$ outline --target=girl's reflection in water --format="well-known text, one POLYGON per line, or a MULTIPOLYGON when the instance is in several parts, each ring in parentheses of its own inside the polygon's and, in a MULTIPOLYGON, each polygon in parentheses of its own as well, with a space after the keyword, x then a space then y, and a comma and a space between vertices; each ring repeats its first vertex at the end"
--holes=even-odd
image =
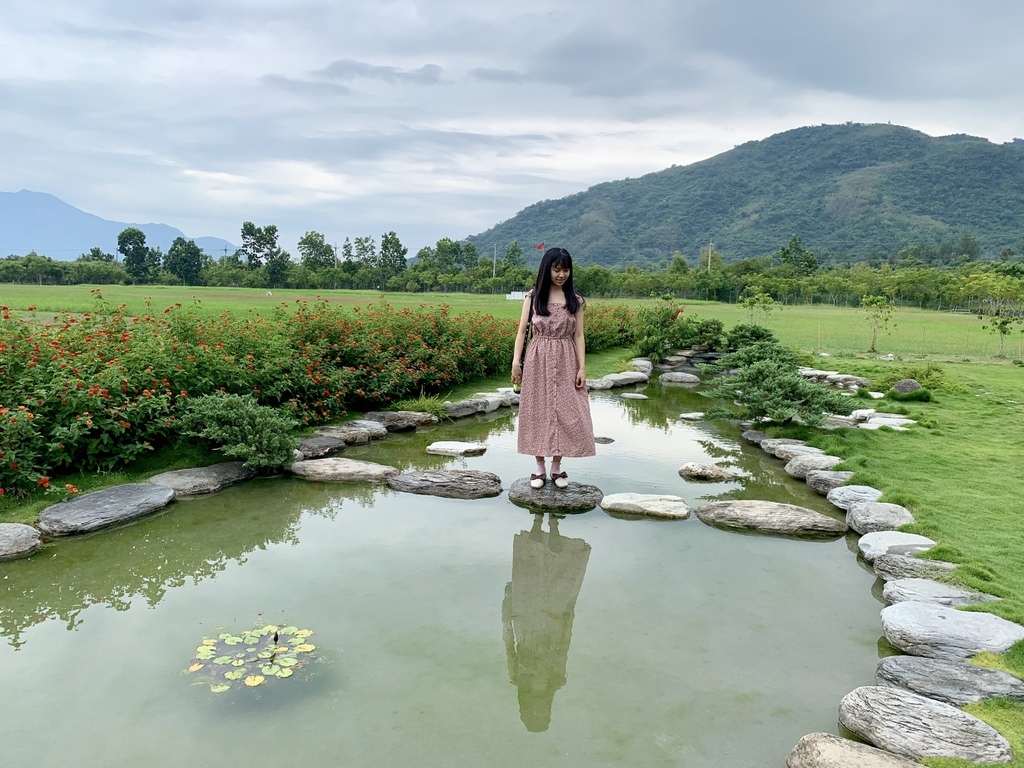
POLYGON ((558 531, 558 516, 549 515, 549 532, 542 529, 543 515, 537 513, 531 530, 521 532, 514 537, 512 579, 506 586, 502 607, 503 635, 506 648, 510 681, 517 686, 521 719, 530 732, 545 731, 549 727, 554 693, 566 683, 566 667, 575 607, 592 547, 582 539, 562 537, 558 531))

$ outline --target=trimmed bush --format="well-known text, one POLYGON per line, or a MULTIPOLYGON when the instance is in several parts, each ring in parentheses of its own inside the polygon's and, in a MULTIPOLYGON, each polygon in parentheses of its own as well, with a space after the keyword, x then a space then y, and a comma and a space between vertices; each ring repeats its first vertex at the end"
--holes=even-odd
POLYGON ((298 422, 273 408, 259 405, 253 397, 219 393, 193 399, 188 403, 181 417, 181 432, 207 440, 228 458, 241 461, 254 470, 276 470, 294 462, 293 452, 300 442, 291 434, 298 422))

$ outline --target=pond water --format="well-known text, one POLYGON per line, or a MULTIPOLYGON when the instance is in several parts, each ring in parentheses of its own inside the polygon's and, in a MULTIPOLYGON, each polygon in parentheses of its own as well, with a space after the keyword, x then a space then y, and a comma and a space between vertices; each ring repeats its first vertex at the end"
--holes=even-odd
MULTIPOLYGON (((30 559, 0 564, 0 677, 4 697, 0 736, 8 764, 57 767, 264 765, 445 766, 780 766, 799 737, 813 731, 837 732, 837 703, 852 688, 873 682, 880 629, 872 575, 857 564, 848 540, 801 540, 734 533, 687 521, 626 520, 596 510, 559 519, 537 517, 501 497, 485 500, 452 500, 273 477, 170 506, 166 512, 116 530, 56 543, 30 559), (317 660, 291 678, 216 694, 185 672, 201 640, 267 622, 313 629, 317 660)), ((610 392, 591 396, 596 433, 615 438, 592 459, 565 461, 572 479, 597 485, 607 494, 630 491, 680 494, 693 506, 718 498, 764 498, 830 510, 826 501, 781 472, 782 463, 743 443, 732 428, 680 421, 677 415, 709 405, 693 392, 650 386, 650 401, 625 400, 610 392), (710 459, 737 467, 747 476, 743 483, 695 484, 677 476, 682 463, 710 459)), ((402 467, 465 467, 498 473, 506 486, 529 473, 532 460, 515 454, 515 414, 503 411, 351 449, 345 455, 402 467), (481 439, 490 446, 485 456, 464 459, 427 456, 422 448, 440 439, 481 439)))

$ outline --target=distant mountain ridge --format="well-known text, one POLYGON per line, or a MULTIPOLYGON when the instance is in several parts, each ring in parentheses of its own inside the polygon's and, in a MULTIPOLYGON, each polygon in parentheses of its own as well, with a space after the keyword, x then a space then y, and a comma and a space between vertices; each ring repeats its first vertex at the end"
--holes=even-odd
POLYGON ((711 158, 685 166, 676 166, 640 177, 604 183, 565 198, 538 202, 486 231, 468 238, 483 251, 517 240, 529 256, 535 243, 560 244, 588 264, 665 263, 677 249, 693 263, 710 242, 728 261, 774 253, 795 234, 817 255, 866 256, 873 252, 887 254, 909 245, 956 239, 961 232, 970 231, 990 255, 1008 246, 1020 251, 1024 242, 1024 141, 1018 139, 1001 145, 963 134, 935 138, 909 128, 884 124, 846 124, 799 128, 743 144, 711 158))
POLYGON ((96 246, 109 253, 116 253, 118 233, 133 225, 146 234, 147 246, 160 247, 165 254, 176 237, 192 239, 207 253, 215 257, 223 255, 225 246, 231 254, 237 247, 224 239, 213 237, 188 238, 176 228, 160 223, 133 224, 106 220, 77 208, 50 194, 25 190, 14 193, 0 192, 0 257, 10 254, 24 255, 31 251, 60 261, 71 261, 96 246))

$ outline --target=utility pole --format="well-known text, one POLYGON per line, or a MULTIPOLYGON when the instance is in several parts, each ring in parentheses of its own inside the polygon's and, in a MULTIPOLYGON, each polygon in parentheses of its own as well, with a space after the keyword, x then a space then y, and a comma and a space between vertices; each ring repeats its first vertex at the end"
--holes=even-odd
POLYGON ((713 249, 713 242, 709 241, 708 260, 708 273, 710 276, 711 270, 711 261, 713 249))
POLYGON ((334 264, 336 270, 338 267, 338 246, 336 241, 335 240, 334 247, 334 264))
POLYGON ((492 294, 494 294, 495 290, 493 283, 493 281, 496 276, 496 242, 493 246, 492 269, 492 294))

